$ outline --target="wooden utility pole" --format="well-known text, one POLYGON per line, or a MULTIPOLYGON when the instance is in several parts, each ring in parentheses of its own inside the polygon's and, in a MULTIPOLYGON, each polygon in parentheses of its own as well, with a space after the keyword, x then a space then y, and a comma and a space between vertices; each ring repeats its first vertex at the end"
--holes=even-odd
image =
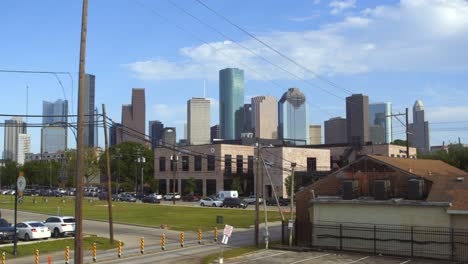
POLYGON ((294 180, 295 176, 294 173, 295 171, 296 163, 291 163, 292 170, 291 174, 290 189, 290 217, 288 225, 289 227, 289 244, 290 248, 292 246, 292 242, 294 229, 294 180))
POLYGON ((103 118, 104 133, 105 141, 106 163, 107 185, 107 189, 108 213, 109 227, 110 243, 113 244, 114 242, 113 217, 112 210, 112 192, 111 181, 110 160, 110 156, 108 144, 108 138, 107 127, 106 120, 107 122, 105 106, 106 105, 102 104, 103 118))
POLYGON ((83 216, 82 212, 83 192, 84 158, 84 119, 85 87, 85 65, 86 45, 87 23, 88 0, 83 0, 82 15, 81 40, 80 47, 79 74, 78 108, 77 141, 77 163, 76 186, 75 217, 75 222, 74 261, 75 264, 83 264, 83 216))
POLYGON ((255 228, 254 233, 255 239, 254 237, 256 247, 260 246, 259 245, 259 183, 260 183, 259 179, 260 175, 259 170, 260 150, 260 144, 257 139, 257 156, 256 165, 257 167, 255 175, 255 228))

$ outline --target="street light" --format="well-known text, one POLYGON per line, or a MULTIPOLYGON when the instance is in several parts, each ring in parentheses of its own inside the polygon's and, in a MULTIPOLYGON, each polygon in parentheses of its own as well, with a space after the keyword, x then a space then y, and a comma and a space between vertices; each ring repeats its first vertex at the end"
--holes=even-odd
MULTIPOLYGON (((139 157, 137 160, 138 163, 141 163, 141 180, 140 185, 141 183, 141 187, 140 190, 142 194, 143 192, 143 175, 144 169, 145 157, 139 157)), ((137 189, 137 184, 135 187, 135 194, 137 189)))
POLYGON ((175 204, 175 191, 176 179, 177 167, 178 155, 175 154, 175 152, 173 156, 172 154, 170 158, 171 160, 171 164, 173 164, 173 186, 172 190, 173 198, 172 196, 173 204, 175 204))

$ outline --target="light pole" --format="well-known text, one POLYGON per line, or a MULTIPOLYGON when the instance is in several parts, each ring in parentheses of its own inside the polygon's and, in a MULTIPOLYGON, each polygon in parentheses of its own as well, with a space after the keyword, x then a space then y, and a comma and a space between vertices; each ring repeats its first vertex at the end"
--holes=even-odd
POLYGON ((116 194, 119 194, 120 186, 120 158, 122 157, 118 148, 116 148, 116 153, 112 156, 117 159, 117 169, 116 186, 116 194))
POLYGON ((178 154, 177 156, 174 152, 174 155, 171 155, 171 161, 173 165, 173 186, 172 191, 173 195, 172 200, 173 200, 173 204, 175 204, 175 193, 176 177, 178 161, 178 154))
POLYGON ((140 183, 141 185, 140 189, 140 192, 143 193, 143 175, 144 169, 145 157, 142 156, 137 159, 139 164, 140 162, 141 164, 141 173, 140 177, 141 175, 141 179, 140 183))

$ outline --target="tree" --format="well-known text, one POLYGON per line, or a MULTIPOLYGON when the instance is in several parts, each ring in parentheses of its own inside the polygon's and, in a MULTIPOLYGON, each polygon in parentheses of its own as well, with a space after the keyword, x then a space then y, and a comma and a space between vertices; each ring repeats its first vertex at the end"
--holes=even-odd
POLYGON ((397 139, 393 141, 392 144, 395 145, 402 146, 406 146, 406 140, 397 139))
POLYGON ((238 193, 242 193, 242 188, 240 180, 240 177, 233 177, 231 188, 233 190, 239 191, 238 192, 238 193))
POLYGON ((22 166, 28 185, 51 186, 56 186, 58 182, 60 172, 61 164, 54 160, 33 160, 27 162, 22 166))
POLYGON ((194 192, 196 188, 196 181, 194 177, 190 177, 186 182, 185 187, 185 192, 188 193, 194 193, 194 192))
POLYGON ((448 151, 442 150, 432 153, 422 154, 417 157, 423 159, 428 159, 441 160, 453 166, 468 172, 468 148, 457 144, 449 145, 448 151))
MULTIPOLYGON (((291 189, 291 175, 290 175, 285 179, 284 186, 286 188, 286 192, 290 195, 291 189)), ((297 192, 299 188, 298 183, 298 178, 296 174, 294 180, 294 192, 297 192)))
POLYGON ((5 160, 4 162, 4 166, 0 167, 1 173, 1 185, 4 186, 10 186, 15 185, 16 180, 18 173, 18 165, 15 161, 11 160, 5 160))

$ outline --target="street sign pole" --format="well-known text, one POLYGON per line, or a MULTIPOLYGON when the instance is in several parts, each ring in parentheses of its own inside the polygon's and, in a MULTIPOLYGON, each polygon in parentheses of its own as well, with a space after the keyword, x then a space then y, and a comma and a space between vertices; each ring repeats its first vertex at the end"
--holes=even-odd
POLYGON ((18 255, 17 248, 17 239, 18 241, 17 234, 17 213, 18 195, 21 200, 22 200, 23 192, 26 186, 26 182, 23 171, 20 171, 18 175, 18 176, 15 189, 15 197, 14 218, 14 230, 15 228, 14 242, 13 255, 16 256, 18 255))

